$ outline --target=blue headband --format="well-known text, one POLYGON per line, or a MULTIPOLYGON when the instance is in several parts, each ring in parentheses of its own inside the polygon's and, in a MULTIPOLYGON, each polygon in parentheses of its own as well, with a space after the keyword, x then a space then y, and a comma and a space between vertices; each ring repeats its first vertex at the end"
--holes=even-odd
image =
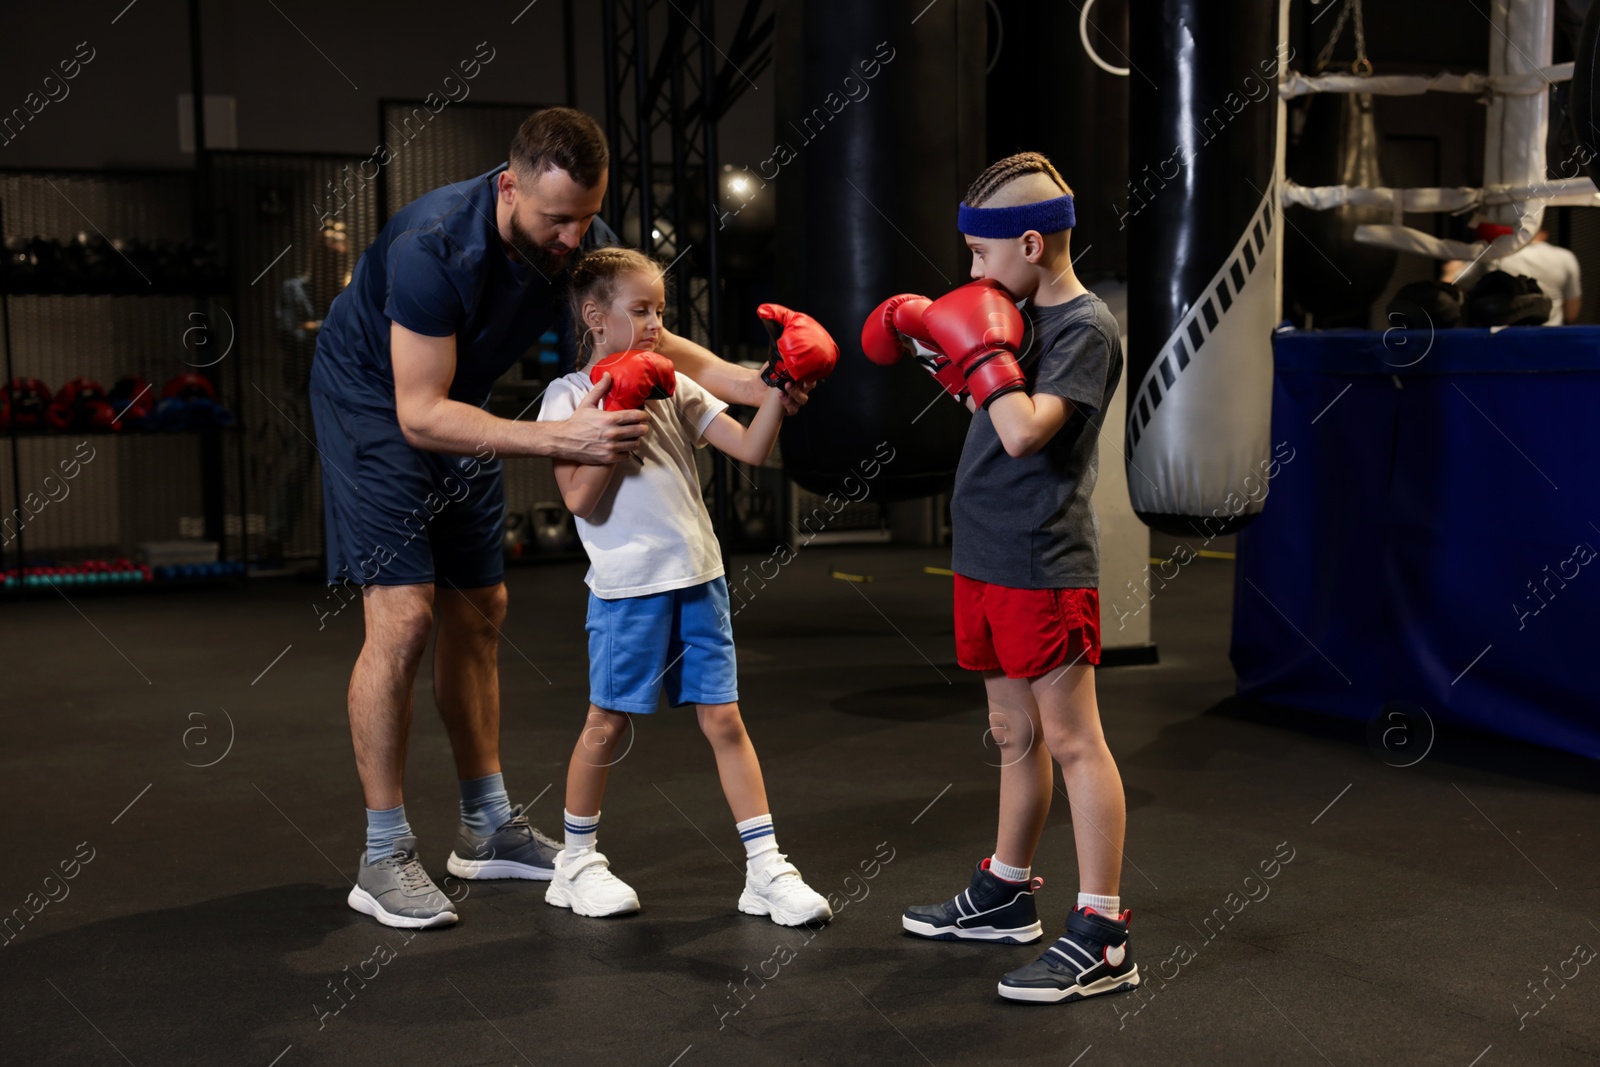
POLYGON ((1070 193, 1060 197, 1035 203, 1008 207, 980 208, 961 203, 958 214, 958 228, 962 234, 984 238, 1016 238, 1031 230, 1046 234, 1072 229, 1075 225, 1074 198, 1070 193))

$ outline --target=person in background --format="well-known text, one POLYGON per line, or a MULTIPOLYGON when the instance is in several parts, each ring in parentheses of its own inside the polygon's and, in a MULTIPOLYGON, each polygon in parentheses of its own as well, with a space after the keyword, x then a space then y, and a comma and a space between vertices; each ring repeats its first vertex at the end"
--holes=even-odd
MULTIPOLYGON (((1454 283, 1469 291, 1482 276, 1492 270, 1500 270, 1512 275, 1533 277, 1551 300, 1552 310, 1544 325, 1555 326, 1576 323, 1581 314, 1582 302, 1581 271, 1577 257, 1569 250, 1550 243, 1548 231, 1541 228, 1530 243, 1512 254, 1492 262, 1482 261, 1466 266, 1459 260, 1446 261, 1441 268, 1441 280, 1454 283)), ((1484 241, 1512 232, 1510 227, 1486 223, 1478 225, 1478 237, 1484 241)))

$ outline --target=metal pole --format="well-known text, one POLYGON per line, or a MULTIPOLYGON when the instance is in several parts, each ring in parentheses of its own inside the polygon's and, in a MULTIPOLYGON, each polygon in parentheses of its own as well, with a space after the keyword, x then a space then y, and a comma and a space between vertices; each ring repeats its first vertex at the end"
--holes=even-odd
POLYGON ((606 131, 611 154, 610 175, 608 194, 610 223, 620 232, 623 228, 623 213, 624 209, 621 134, 619 73, 618 68, 617 5, 621 0, 602 0, 606 118, 606 131))
POLYGON ((654 201, 652 175, 651 105, 647 97, 650 72, 648 38, 648 0, 634 0, 634 70, 637 141, 636 146, 639 169, 639 204, 640 232, 639 245, 647 255, 654 253, 654 201))
MULTIPOLYGON (((12 499, 13 507, 8 517, 19 520, 15 537, 17 561, 19 568, 25 565, 23 529, 26 521, 22 518, 27 513, 21 505, 20 456, 20 444, 14 415, 8 427, 11 449, 12 499)), ((0 338, 5 350, 5 376, 7 385, 15 379, 9 311, 9 290, 2 271, 0 271, 0 338)), ((5 234, 3 206, 0 201, 0 234, 5 234)))
MULTIPOLYGON (((574 21, 574 0, 563 0, 562 7, 566 103, 568 107, 576 107, 577 99, 576 55, 576 43, 574 21)), ((610 40, 608 35, 607 39, 608 45, 610 40)))
MULTIPOLYGON (((688 212, 685 205, 688 194, 687 160, 688 134, 684 121, 683 91, 684 67, 688 60, 686 33, 676 34, 669 31, 666 40, 680 42, 677 55, 663 57, 663 62, 670 62, 670 121, 673 185, 669 209, 673 238, 673 256, 684 256, 687 233, 686 223, 688 212)), ((693 340, 693 303, 691 286, 685 283, 676 286, 677 319, 675 330, 680 335, 693 340)), ((675 5, 668 15, 668 19, 680 19, 687 23, 687 17, 675 5)), ((685 278, 697 272, 692 270, 693 260, 685 256, 683 274, 685 278)))
MULTIPOLYGON (((210 211, 211 181, 204 112, 203 44, 199 0, 189 0, 189 49, 195 156, 192 237, 198 243, 204 243, 212 237, 210 211)), ((217 541, 221 549, 218 557, 226 559, 225 492, 220 430, 207 430, 200 433, 198 442, 201 473, 202 505, 206 535, 217 541)), ((205 317, 201 320, 211 326, 209 298, 195 294, 195 308, 205 317)), ((214 368, 205 368, 205 375, 214 385, 220 372, 214 368)), ((241 545, 243 544, 245 516, 241 513, 241 545)))
MULTIPOLYGON (((707 347, 720 354, 722 341, 720 264, 718 255, 719 183, 717 126, 716 73, 711 44, 715 33, 712 0, 700 0, 701 116, 701 130, 707 216, 706 250, 703 260, 707 282, 707 347)), ((725 554, 731 537, 731 503, 728 474, 729 459, 719 456, 713 471, 712 518, 725 554)))

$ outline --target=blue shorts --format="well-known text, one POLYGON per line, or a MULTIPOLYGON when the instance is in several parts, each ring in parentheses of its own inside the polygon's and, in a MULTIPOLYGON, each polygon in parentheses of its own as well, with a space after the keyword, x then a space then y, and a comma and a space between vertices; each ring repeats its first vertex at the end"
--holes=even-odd
POLYGON ((725 578, 720 577, 704 584, 642 596, 605 600, 590 593, 587 621, 589 639, 591 702, 602 709, 638 714, 655 712, 664 687, 670 706, 737 702, 736 661, 725 578))
POLYGON ((404 439, 392 411, 373 411, 338 402, 313 386, 311 396, 317 448, 321 456, 328 581, 382 586, 444 583, 463 588, 483 588, 501 583, 504 575, 503 537, 506 511, 501 462, 418 450, 404 439))

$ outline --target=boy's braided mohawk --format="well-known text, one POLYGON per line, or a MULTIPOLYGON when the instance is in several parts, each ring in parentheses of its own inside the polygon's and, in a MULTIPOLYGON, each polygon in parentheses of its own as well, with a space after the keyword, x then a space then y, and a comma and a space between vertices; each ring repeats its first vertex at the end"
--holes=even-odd
POLYGON ((991 165, 970 186, 965 198, 965 203, 973 207, 980 207, 1004 186, 1017 178, 1034 173, 1045 173, 1060 187, 1064 194, 1071 194, 1071 189, 1061 177, 1047 157, 1037 152, 1023 152, 1005 158, 991 165))

